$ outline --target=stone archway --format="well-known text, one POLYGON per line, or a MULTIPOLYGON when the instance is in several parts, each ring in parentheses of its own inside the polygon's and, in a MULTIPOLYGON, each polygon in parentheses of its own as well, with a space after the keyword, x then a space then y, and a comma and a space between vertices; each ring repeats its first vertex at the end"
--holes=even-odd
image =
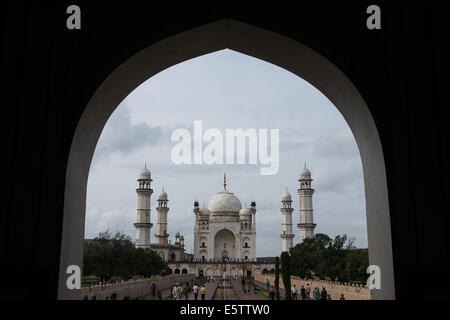
POLYGON ((370 264, 378 265, 381 270, 381 289, 372 291, 373 299, 395 299, 390 219, 385 166, 383 152, 375 123, 364 100, 352 82, 334 65, 320 54, 294 40, 276 33, 230 19, 225 19, 186 31, 151 45, 128 59, 113 71, 100 86, 90 100, 83 113, 74 135, 67 164, 64 205, 64 210, 58 292, 58 299, 80 299, 77 290, 69 290, 66 285, 67 276, 66 271, 68 266, 75 265, 82 267, 87 183, 90 165, 98 139, 109 117, 125 97, 144 81, 165 69, 189 59, 227 48, 271 63, 287 70, 309 82, 325 95, 341 113, 348 124, 356 140, 361 157, 364 176, 369 254, 370 264))
POLYGON ((219 260, 231 258, 236 258, 235 252, 235 248, 236 240, 234 234, 230 230, 226 229, 222 229, 215 234, 214 239, 214 259, 219 260))

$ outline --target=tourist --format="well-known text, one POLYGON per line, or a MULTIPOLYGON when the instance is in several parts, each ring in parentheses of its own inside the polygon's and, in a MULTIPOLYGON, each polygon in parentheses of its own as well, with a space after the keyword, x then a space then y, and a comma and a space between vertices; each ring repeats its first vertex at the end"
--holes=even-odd
POLYGON ((151 289, 152 299, 155 299, 156 291, 156 286, 154 282, 152 282, 151 289))
POLYGON ((269 290, 270 299, 273 300, 274 300, 275 291, 274 286, 271 286, 269 290))
POLYGON ((268 278, 266 280, 266 286, 268 290, 270 287, 270 282, 268 278))
POLYGON ((116 293, 112 293, 111 298, 111 300, 117 300, 117 294, 116 293))
POLYGON ((193 288, 194 300, 198 300, 199 287, 195 284, 194 284, 193 288))
POLYGON ((206 290, 205 286, 203 284, 202 287, 200 289, 201 300, 205 300, 206 290))
POLYGON ((295 283, 291 289, 292 293, 292 296, 293 300, 298 300, 297 297, 298 290, 297 289, 295 283))
POLYGON ((327 300, 332 300, 331 296, 328 294, 327 296, 327 300))
POLYGON ((250 293, 251 289, 250 281, 247 287, 248 293, 250 293))
POLYGON ((244 293, 246 293, 245 286, 245 280, 243 276, 241 279, 242 288, 244 293))
POLYGON ((309 283, 307 283, 305 290, 307 300, 310 300, 310 295, 311 289, 309 285, 309 283))
POLYGON ((177 284, 175 284, 172 289, 172 296, 174 300, 178 300, 178 288, 177 284))
POLYGON ((302 300, 306 300, 306 290, 302 284, 301 290, 300 288, 301 298, 302 300))
POLYGON ((343 300, 345 300, 344 294, 341 294, 340 298, 341 302, 343 300))
POLYGON ((315 287, 313 294, 313 300, 319 300, 320 298, 320 292, 318 287, 315 287))
POLYGON ((176 284, 172 287, 171 294, 173 299, 175 300, 176 298, 176 284))
POLYGON ((323 286, 321 293, 320 291, 320 300, 327 300, 327 292, 323 286))
POLYGON ((256 285, 253 285, 254 294, 255 294, 259 293, 257 292, 257 288, 256 285))
POLYGON ((190 288, 189 283, 186 283, 185 290, 184 289, 185 300, 188 300, 188 296, 190 291, 190 288))

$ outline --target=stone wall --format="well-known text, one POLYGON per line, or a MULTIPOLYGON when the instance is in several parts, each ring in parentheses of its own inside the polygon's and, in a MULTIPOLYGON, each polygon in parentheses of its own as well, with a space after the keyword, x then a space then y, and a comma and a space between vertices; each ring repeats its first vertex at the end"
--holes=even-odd
POLYGON ((115 292, 117 295, 117 300, 121 300, 126 296, 132 299, 143 297, 151 294, 151 284, 154 282, 157 288, 162 291, 173 287, 175 283, 179 282, 183 283, 188 281, 192 281, 195 277, 195 275, 189 274, 182 274, 178 275, 158 276, 143 279, 126 281, 118 283, 102 285, 97 285, 89 287, 85 287, 81 288, 80 292, 82 300, 86 295, 90 301, 94 295, 97 300, 103 300, 115 292))
MULTIPOLYGON (((295 285, 300 290, 302 284, 305 288, 307 283, 309 283, 311 290, 311 295, 314 288, 318 286, 321 290, 323 286, 324 287, 333 300, 339 300, 341 294, 344 294, 345 300, 371 300, 371 295, 370 290, 365 286, 346 284, 331 281, 319 280, 306 280, 292 275, 291 280, 291 285, 295 285)), ((255 275, 254 278, 257 282, 258 281, 265 283, 266 279, 269 279, 270 283, 273 284, 275 277, 274 275, 255 275)), ((284 289, 282 278, 280 272, 280 288, 284 289)))

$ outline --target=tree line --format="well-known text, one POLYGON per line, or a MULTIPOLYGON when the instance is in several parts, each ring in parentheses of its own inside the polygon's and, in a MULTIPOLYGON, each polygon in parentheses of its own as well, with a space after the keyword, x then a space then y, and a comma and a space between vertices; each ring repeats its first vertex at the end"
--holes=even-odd
POLYGON ((96 276, 103 283, 110 281, 112 279, 120 279, 127 280, 135 276, 149 277, 153 275, 164 275, 171 274, 171 270, 158 254, 152 250, 141 248, 136 248, 129 237, 117 231, 114 235, 108 231, 99 233, 99 236, 90 241, 85 241, 84 248, 83 271, 83 276, 96 276))
POLYGON ((332 240, 328 235, 320 233, 311 238, 307 238, 301 243, 293 247, 290 251, 289 264, 292 275, 298 276, 304 278, 311 279, 315 277, 322 279, 326 279, 343 282, 349 282, 365 284, 368 277, 366 271, 369 264, 368 253, 368 249, 357 249, 354 245, 355 238, 349 238, 346 234, 338 235, 332 240))

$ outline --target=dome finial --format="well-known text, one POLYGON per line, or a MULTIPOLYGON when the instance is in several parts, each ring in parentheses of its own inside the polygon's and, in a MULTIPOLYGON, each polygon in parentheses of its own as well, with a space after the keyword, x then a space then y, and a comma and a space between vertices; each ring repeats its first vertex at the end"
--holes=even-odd
POLYGON ((146 161, 144 164, 144 169, 148 169, 146 167, 146 161))
POLYGON ((224 190, 226 190, 227 183, 226 182, 226 173, 224 173, 224 190))
POLYGON ((305 161, 304 165, 304 169, 306 169, 307 168, 306 163, 305 161))

